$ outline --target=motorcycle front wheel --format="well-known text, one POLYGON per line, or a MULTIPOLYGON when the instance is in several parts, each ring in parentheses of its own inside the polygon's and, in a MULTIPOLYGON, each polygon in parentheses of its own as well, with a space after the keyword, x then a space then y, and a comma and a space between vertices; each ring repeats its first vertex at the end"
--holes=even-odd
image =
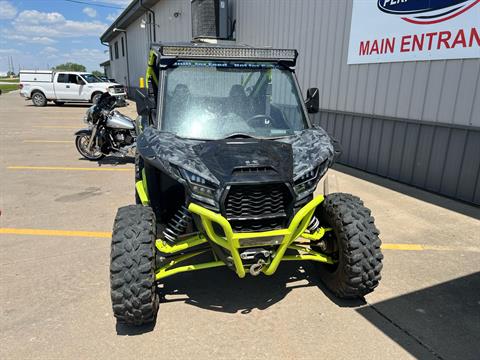
POLYGON ((93 161, 102 159, 105 155, 96 146, 91 152, 88 148, 88 146, 90 139, 90 135, 88 134, 83 134, 76 136, 75 143, 77 149, 80 154, 87 159, 93 161))

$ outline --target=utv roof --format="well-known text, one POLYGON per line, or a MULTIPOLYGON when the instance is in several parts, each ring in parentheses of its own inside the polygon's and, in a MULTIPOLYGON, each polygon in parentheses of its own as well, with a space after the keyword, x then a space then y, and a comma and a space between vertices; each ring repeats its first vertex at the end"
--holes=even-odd
POLYGON ((172 60, 182 59, 193 60, 234 60, 253 61, 280 62, 291 67, 295 66, 298 53, 295 49, 279 49, 264 47, 252 47, 244 45, 223 45, 203 43, 159 43, 152 44, 151 48, 159 55, 160 61, 164 60, 168 62, 172 60))

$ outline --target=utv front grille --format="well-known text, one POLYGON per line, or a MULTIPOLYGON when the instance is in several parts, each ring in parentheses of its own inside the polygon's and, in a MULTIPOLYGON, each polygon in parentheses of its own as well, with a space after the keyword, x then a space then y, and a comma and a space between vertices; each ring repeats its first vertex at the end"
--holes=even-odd
POLYGON ((264 185, 232 185, 226 197, 224 207, 224 215, 229 221, 234 231, 238 232, 259 231, 264 231, 284 228, 287 224, 289 216, 289 210, 292 199, 290 191, 285 184, 266 184, 264 185))

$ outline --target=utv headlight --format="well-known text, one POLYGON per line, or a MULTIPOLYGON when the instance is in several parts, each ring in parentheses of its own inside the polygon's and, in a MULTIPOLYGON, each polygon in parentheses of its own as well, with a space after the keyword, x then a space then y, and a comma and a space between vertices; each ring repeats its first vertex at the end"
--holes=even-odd
MULTIPOLYGON (((215 185, 214 185, 200 176, 193 173, 185 169, 181 169, 182 176, 188 183, 191 190, 193 194, 199 196, 204 202, 207 199, 214 199, 215 193, 215 185)), ((211 201, 207 201, 209 203, 211 201)))
POLYGON ((318 167, 306 172, 299 177, 294 183, 294 189, 296 194, 299 199, 313 192, 315 188, 318 181, 317 176, 318 171, 318 167))
POLYGON ((301 199, 310 194, 314 191, 318 182, 328 168, 328 159, 321 164, 315 168, 304 173, 294 181, 294 190, 297 196, 297 199, 301 199))

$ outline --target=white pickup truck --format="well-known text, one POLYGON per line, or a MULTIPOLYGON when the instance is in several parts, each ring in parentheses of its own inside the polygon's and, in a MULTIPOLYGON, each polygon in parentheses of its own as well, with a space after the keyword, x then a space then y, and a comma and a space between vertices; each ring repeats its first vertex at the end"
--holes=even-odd
POLYGON ((22 70, 20 73, 20 94, 27 99, 31 99, 35 106, 45 106, 49 100, 58 105, 62 105, 67 102, 81 102, 96 103, 103 93, 108 92, 112 95, 117 97, 117 103, 119 106, 124 105, 126 96, 125 87, 119 84, 110 82, 106 82, 89 73, 83 72, 53 71, 43 70, 22 70))

